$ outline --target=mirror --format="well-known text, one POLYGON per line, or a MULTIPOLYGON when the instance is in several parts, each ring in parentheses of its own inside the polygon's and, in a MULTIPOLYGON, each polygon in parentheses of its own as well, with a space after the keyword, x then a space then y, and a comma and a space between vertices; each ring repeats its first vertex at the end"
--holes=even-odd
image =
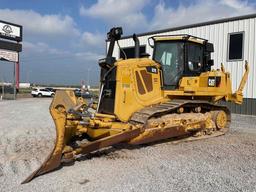
POLYGON ((213 66, 214 65, 214 61, 215 60, 212 59, 208 60, 208 64, 209 66, 213 66))
POLYGON ((151 38, 148 38, 148 45, 152 48, 154 48, 154 41, 153 37, 149 37, 151 38))
POLYGON ((212 43, 207 43, 206 46, 206 51, 209 52, 214 52, 214 47, 212 43))

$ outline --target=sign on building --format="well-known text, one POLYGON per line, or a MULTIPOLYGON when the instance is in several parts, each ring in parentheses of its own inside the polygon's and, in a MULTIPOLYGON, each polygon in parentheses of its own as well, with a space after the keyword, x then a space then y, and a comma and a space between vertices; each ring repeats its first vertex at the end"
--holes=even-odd
POLYGON ((3 60, 9 61, 12 62, 18 62, 18 52, 11 51, 7 50, 4 50, 0 49, 0 59, 3 60))
MULTIPOLYGON (((19 73, 20 69, 19 64, 19 54, 22 50, 22 44, 20 43, 22 40, 22 26, 16 24, 3 21, 0 20, 0 60, 11 62, 14 64, 14 68, 13 89, 13 98, 16 99, 16 90, 19 89, 19 77, 20 77, 19 73)), ((0 96, 3 97, 3 96, 4 95, 0 96)))
POLYGON ((18 42, 22 41, 22 26, 3 21, 0 21, 0 37, 3 38, 11 40, 18 41, 18 42))

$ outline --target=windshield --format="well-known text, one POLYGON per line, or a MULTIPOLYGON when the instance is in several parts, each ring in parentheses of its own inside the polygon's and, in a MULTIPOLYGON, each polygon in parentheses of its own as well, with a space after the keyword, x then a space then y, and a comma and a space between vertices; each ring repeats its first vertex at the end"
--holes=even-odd
POLYGON ((171 41, 167 42, 157 42, 155 43, 155 47, 154 60, 161 64, 162 66, 163 75, 164 83, 165 86, 174 86, 176 87, 182 74, 183 74, 184 66, 184 43, 182 42, 176 42, 171 41))

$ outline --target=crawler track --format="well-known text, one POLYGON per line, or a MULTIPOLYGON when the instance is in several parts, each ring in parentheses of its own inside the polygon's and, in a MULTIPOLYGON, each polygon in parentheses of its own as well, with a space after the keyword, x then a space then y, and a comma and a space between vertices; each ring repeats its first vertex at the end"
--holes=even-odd
POLYGON ((216 105, 205 101, 181 100, 172 100, 172 101, 147 107, 146 107, 139 111, 134 113, 130 120, 131 123, 139 123, 144 124, 148 121, 147 120, 153 117, 158 117, 166 114, 177 113, 177 110, 182 107, 186 110, 190 110, 193 108, 197 107, 201 107, 202 111, 207 112, 209 112, 215 110, 221 110, 225 111, 228 115, 228 121, 227 128, 229 128, 231 120, 230 110, 226 107, 221 105, 216 105))
POLYGON ((196 101, 190 100, 172 100, 172 101, 147 107, 146 107, 139 111, 134 113, 130 120, 130 123, 135 124, 143 124, 146 126, 148 120, 152 118, 160 118, 165 115, 170 114, 180 113, 179 111, 181 108, 183 112, 191 112, 195 109, 199 107, 202 113, 211 112, 220 110, 224 111, 227 115, 227 123, 225 128, 215 130, 212 134, 203 135, 199 137, 194 137, 182 136, 182 138, 175 138, 180 140, 181 141, 176 140, 175 142, 187 141, 191 141, 209 138, 219 136, 225 134, 229 129, 231 121, 231 115, 230 111, 226 106, 218 105, 205 101, 201 101, 197 100, 196 101))

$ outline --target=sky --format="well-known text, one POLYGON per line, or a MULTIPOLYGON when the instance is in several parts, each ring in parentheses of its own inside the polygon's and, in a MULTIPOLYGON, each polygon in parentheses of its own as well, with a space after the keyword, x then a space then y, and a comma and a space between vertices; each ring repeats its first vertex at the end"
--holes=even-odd
MULTIPOLYGON (((99 72, 98 59, 103 58, 105 54, 105 44, 106 34, 112 26, 122 26, 125 35, 150 31, 196 23, 230 17, 249 14, 256 13, 256 0, 179 0, 76 0, 4 0, 0 0, 0 20, 8 21, 19 24, 23 26, 23 49, 20 54, 21 82, 27 82, 45 84, 79 84, 83 81, 92 85, 97 85, 99 80, 99 72)), ((0 81, 10 81, 12 76, 13 64, 0 61, 0 81)))

